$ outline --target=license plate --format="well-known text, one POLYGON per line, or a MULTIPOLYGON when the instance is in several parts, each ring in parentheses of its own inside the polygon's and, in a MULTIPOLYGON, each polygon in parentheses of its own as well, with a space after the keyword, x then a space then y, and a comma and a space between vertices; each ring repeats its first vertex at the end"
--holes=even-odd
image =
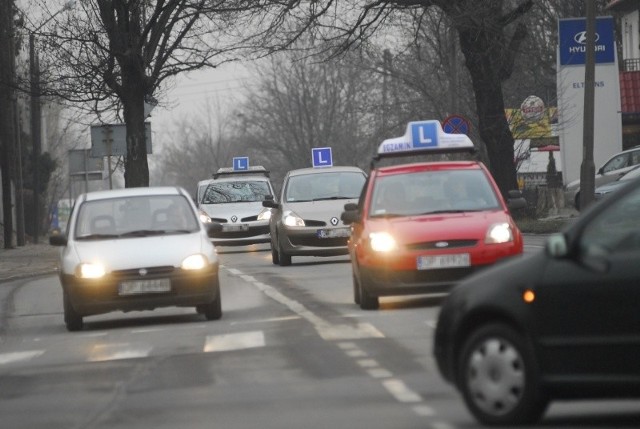
POLYGON ((466 267, 470 266, 470 256, 467 252, 462 254, 437 255, 435 256, 419 256, 417 259, 417 269, 420 270, 439 269, 450 268, 466 267))
POLYGON ((119 295, 130 295, 152 293, 160 293, 169 292, 171 289, 171 284, 170 279, 164 278, 160 279, 136 280, 123 282, 119 284, 119 295))
POLYGON ((247 231, 249 228, 248 224, 236 224, 232 225, 228 224, 223 224, 222 229, 222 231, 226 232, 230 232, 247 231))
POLYGON ((317 230, 317 238, 337 238, 350 237, 350 228, 337 228, 333 229, 323 229, 317 230))

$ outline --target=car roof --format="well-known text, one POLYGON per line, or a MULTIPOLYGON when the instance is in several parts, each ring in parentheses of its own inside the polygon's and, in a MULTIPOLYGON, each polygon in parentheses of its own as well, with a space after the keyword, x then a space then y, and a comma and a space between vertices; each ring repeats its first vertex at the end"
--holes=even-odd
POLYGON ((473 170, 482 169, 481 164, 476 161, 439 161, 437 162, 431 162, 413 163, 389 166, 379 167, 375 168, 378 176, 394 175, 399 174, 407 174, 420 171, 425 171, 430 170, 434 171, 455 170, 473 170))
POLYGON ((180 187, 170 186, 154 186, 152 187, 139 187, 129 188, 110 190, 96 191, 85 194, 85 201, 91 201, 100 200, 113 198, 117 198, 139 196, 162 195, 187 195, 186 191, 180 187))
POLYGON ((242 174, 244 175, 230 176, 222 176, 217 178, 211 179, 208 181, 198 182, 200 183, 208 185, 212 183, 228 182, 249 181, 247 180, 254 181, 261 181, 270 182, 269 178, 263 175, 249 174, 242 174))
POLYGON ((349 172, 354 172, 366 174, 363 170, 357 167, 353 166, 335 166, 331 167, 327 167, 313 168, 311 167, 292 170, 287 173, 288 176, 294 176, 312 174, 318 174, 330 172, 332 173, 349 172))
POLYGON ((213 174, 213 179, 219 179, 225 177, 243 177, 249 175, 254 175, 263 176, 268 178, 271 173, 262 166, 251 166, 246 169, 242 170, 235 169, 228 167, 223 167, 219 168, 217 172, 213 174))

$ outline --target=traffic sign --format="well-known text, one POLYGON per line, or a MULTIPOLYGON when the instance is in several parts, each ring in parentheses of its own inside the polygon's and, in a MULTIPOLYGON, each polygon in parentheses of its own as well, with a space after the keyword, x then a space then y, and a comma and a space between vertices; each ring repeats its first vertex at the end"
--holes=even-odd
POLYGON ((249 158, 247 157, 234 157, 233 160, 233 170, 236 171, 244 171, 249 169, 249 158))
POLYGON ((312 164, 314 168, 321 167, 329 167, 333 166, 332 159, 332 154, 331 147, 325 147, 321 148, 312 148, 312 158, 313 164, 312 164))
MULTIPOLYGON (((126 129, 126 124, 105 124, 103 125, 92 125, 90 129, 91 139, 91 158, 99 158, 107 156, 127 156, 126 129)), ((146 154, 152 154, 151 125, 149 122, 145 122, 145 132, 146 154)))
POLYGON ((445 133, 452 134, 464 134, 468 135, 470 130, 470 124, 468 120, 464 117, 459 115, 451 115, 444 119, 442 126, 445 133))

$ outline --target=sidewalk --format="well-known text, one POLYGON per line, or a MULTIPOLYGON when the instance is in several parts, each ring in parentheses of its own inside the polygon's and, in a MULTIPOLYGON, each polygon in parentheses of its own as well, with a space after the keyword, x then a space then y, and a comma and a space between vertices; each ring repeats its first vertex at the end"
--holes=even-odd
POLYGON ((51 274, 57 272, 57 263, 60 247, 50 246, 47 241, 36 244, 29 244, 22 246, 9 249, 0 248, 0 283, 21 278, 44 274, 51 274))

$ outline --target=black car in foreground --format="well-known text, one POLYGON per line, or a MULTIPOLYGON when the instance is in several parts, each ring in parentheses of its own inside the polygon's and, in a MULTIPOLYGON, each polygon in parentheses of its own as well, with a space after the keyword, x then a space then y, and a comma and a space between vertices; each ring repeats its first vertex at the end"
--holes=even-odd
POLYGON ((607 199, 607 204, 594 204, 561 233, 550 236, 543 251, 510 260, 471 276, 454 288, 442 305, 434 339, 434 353, 441 375, 460 391, 469 410, 482 424, 493 425, 533 423, 542 417, 550 401, 558 399, 621 398, 640 397, 640 179, 631 181, 607 199))

